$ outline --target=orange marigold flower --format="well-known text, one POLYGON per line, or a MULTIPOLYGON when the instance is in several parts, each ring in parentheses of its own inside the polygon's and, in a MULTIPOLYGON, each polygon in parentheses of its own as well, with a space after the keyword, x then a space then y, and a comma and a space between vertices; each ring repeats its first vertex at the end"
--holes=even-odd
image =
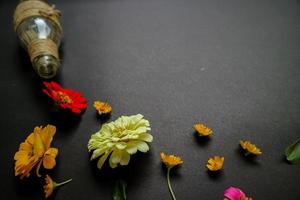
POLYGON ((59 183, 55 183, 57 182, 53 181, 49 175, 46 175, 45 180, 45 185, 43 186, 45 195, 46 199, 47 198, 52 194, 55 189, 56 188, 65 184, 69 183, 69 182, 73 180, 71 179, 70 179, 66 181, 59 183))
POLYGON ((257 147, 255 146, 257 145, 253 144, 249 141, 240 141, 240 145, 243 149, 247 151, 248 155, 249 153, 251 154, 258 155, 262 154, 261 150, 257 147))
POLYGON ((21 179, 25 177, 30 177, 30 171, 37 165, 36 172, 37 176, 39 176, 39 169, 42 163, 44 168, 48 169, 52 169, 56 164, 55 159, 58 153, 58 149, 50 147, 53 137, 56 131, 56 127, 48 124, 45 128, 39 127, 35 127, 34 131, 26 138, 25 142, 20 144, 18 152, 16 152, 14 156, 15 164, 15 176, 21 176, 21 179))
POLYGON ((63 109, 67 109, 71 110, 71 112, 78 114, 79 114, 84 110, 87 108, 87 101, 85 97, 79 92, 69 89, 62 88, 59 84, 53 81, 51 82, 44 82, 45 89, 43 89, 43 92, 55 101, 55 102, 59 107, 63 109))
POLYGON ((224 157, 216 156, 213 157, 208 160, 208 164, 205 166, 211 171, 217 171, 222 169, 224 162, 224 157))
POLYGON ((212 130, 204 125, 205 124, 199 123, 198 123, 194 125, 194 129, 198 132, 200 136, 210 136, 212 134, 212 130))
POLYGON ((111 113, 112 109, 112 107, 107 103, 99 101, 94 101, 94 106, 97 111, 98 111, 99 115, 103 114, 107 114, 111 113))
POLYGON ((168 167, 166 168, 171 168, 175 166, 179 165, 183 163, 183 159, 182 161, 181 157, 173 155, 168 155, 162 152, 160 155, 161 157, 162 162, 168 167))

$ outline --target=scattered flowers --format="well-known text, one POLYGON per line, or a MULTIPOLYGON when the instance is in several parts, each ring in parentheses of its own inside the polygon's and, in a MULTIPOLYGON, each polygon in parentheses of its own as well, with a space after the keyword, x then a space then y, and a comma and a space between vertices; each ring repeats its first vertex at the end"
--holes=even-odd
POLYGON ((152 142, 153 136, 147 132, 151 130, 149 121, 143 118, 143 115, 137 114, 138 115, 126 116, 121 116, 116 120, 112 122, 104 124, 98 132, 92 135, 88 143, 88 150, 93 152, 90 160, 93 160, 100 157, 97 164, 97 168, 101 169, 104 163, 110 154, 111 154, 109 161, 110 167, 114 168, 118 166, 118 164, 123 165, 128 165, 130 159, 130 155, 135 154, 138 150, 145 153, 149 150, 149 145, 145 142, 152 142))
POLYGON ((224 157, 216 156, 213 157, 208 160, 208 164, 205 166, 209 169, 207 170, 213 171, 217 171, 222 169, 224 162, 224 157))
POLYGON ((42 126, 38 127, 35 127, 33 132, 27 137, 25 141, 20 144, 18 152, 16 152, 14 156, 15 164, 15 176, 21 176, 21 179, 25 177, 30 177, 30 171, 37 165, 36 171, 36 175, 40 177, 39 172, 40 166, 43 164, 44 169, 52 169, 56 164, 55 159, 58 153, 58 149, 50 147, 53 137, 56 131, 56 127, 51 125, 47 125, 46 127, 42 128, 42 126))
POLYGON ((51 82, 44 82, 45 89, 43 89, 43 92, 47 95, 54 100, 57 106, 62 109, 68 109, 72 112, 76 114, 79 114, 87 108, 87 101, 85 97, 79 92, 69 89, 62 88, 59 84, 53 81, 51 82))
POLYGON ((241 148, 247 151, 246 154, 246 155, 251 154, 258 155, 262 154, 261 150, 257 147, 255 146, 257 145, 253 144, 249 141, 240 141, 240 144, 241 148))
MULTIPOLYGON (((91 160, 98 158, 97 168, 101 169, 109 156, 109 164, 111 168, 116 168, 119 164, 123 166, 128 164, 130 160, 130 156, 140 151, 145 153, 149 151, 148 143, 153 142, 153 136, 148 132, 151 130, 149 121, 140 114, 129 116, 120 116, 117 120, 103 125, 98 132, 92 134, 87 146, 89 151, 92 152, 91 160)), ((15 165, 15 176, 20 176, 20 178, 29 177, 32 169, 36 166, 36 176, 41 177, 39 170, 42 164, 45 169, 51 169, 55 167, 56 163, 55 159, 58 154, 58 149, 50 146, 56 131, 56 127, 52 125, 48 125, 45 127, 35 127, 33 132, 20 144, 19 149, 14 155, 15 165)), ((51 82, 44 82, 45 89, 42 91, 47 95, 54 100, 56 104, 59 108, 72 110, 70 111, 77 114, 82 113, 87 107, 87 99, 79 92, 69 89, 62 88, 57 82, 51 82)), ((179 156, 166 154, 162 152, 160 154, 161 160, 167 168, 167 181, 169 190, 173 199, 176 200, 170 181, 170 173, 171 169, 182 164, 183 160, 179 156)), ((286 148, 285 153, 287 160, 293 163, 300 161, 300 139, 286 148)), ((252 200, 252 198, 246 196, 244 192, 238 188, 230 187, 224 191, 224 200, 252 200)), ((48 198, 56 188, 68 183, 73 180, 71 179, 57 184, 49 175, 46 175, 44 189, 45 197, 48 198)), ((206 166, 209 171, 218 171, 222 169, 224 164, 224 157, 219 156, 215 156, 208 159, 206 166)), ((126 200, 126 190, 127 184, 119 179, 116 183, 113 195, 113 199, 118 200, 126 200)), ((250 154, 257 155, 262 154, 261 150, 254 144, 246 140, 241 140, 240 143, 241 148, 246 151, 246 155, 250 154)), ((108 103, 99 101, 94 101, 94 107, 100 115, 112 113, 112 108, 108 103)), ((210 128, 201 123, 197 123, 193 127, 200 136, 209 136, 214 132, 210 128)))
POLYGON ((45 184, 43 188, 44 188, 45 197, 48 198, 53 192, 56 188, 66 184, 72 181, 72 179, 70 179, 66 181, 59 183, 55 183, 57 182, 53 181, 49 175, 46 175, 45 180, 45 184))
POLYGON ((252 200, 252 198, 248 197, 246 197, 245 193, 238 188, 233 187, 229 187, 229 188, 225 190, 224 195, 224 200, 252 200))
POLYGON ((293 143, 286 148, 285 151, 285 155, 287 160, 293 164, 295 164, 300 161, 300 139, 299 139, 293 143))
POLYGON ((183 163, 183 160, 178 156, 172 155, 168 155, 162 152, 160 155, 161 157, 162 162, 164 163, 167 168, 167 179, 169 190, 172 196, 173 200, 177 200, 176 199, 175 195, 171 186, 170 179, 170 170, 174 167, 179 165, 183 163))
POLYGON ((194 128, 200 136, 210 136, 212 134, 212 130, 204 125, 205 124, 199 123, 198 123, 194 125, 194 128))
POLYGON ((94 108, 98 111, 99 115, 106 114, 107 114, 111 113, 112 109, 112 107, 107 103, 99 101, 95 101, 94 104, 94 108))

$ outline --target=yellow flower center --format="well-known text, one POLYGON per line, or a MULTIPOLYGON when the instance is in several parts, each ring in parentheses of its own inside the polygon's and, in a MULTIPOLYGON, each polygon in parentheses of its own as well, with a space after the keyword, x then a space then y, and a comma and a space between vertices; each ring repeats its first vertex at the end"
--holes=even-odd
POLYGON ((60 101, 59 99, 59 103, 64 104, 69 104, 73 103, 72 99, 66 94, 62 92, 59 91, 58 93, 60 101))

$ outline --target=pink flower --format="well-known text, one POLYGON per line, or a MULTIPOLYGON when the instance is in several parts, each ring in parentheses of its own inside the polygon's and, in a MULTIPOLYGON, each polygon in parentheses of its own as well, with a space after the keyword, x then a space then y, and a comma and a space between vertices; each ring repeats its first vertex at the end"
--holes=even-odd
POLYGON ((252 200, 252 198, 246 197, 245 193, 238 188, 233 187, 229 187, 231 188, 226 189, 224 193, 224 200, 252 200))

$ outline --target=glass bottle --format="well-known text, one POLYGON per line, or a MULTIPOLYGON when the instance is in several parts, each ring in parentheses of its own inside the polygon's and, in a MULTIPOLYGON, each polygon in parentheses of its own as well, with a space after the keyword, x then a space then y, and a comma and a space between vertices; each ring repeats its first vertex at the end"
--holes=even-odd
MULTIPOLYGON (((42 40, 50 40, 55 44, 54 48, 56 52, 58 52, 58 48, 61 42, 62 32, 61 26, 54 21, 47 17, 41 15, 39 16, 30 16, 22 20, 19 24, 15 29, 22 46, 29 51, 29 47, 33 41, 42 40)), ((55 76, 60 66, 60 61, 58 57, 46 52, 41 52, 32 58, 31 59, 32 65, 34 69, 40 77, 45 78, 51 78, 55 76)), ((25 2, 31 0, 21 0, 20 3, 25 2)), ((51 9, 55 8, 49 6, 51 9)), ((42 2, 42 0, 38 0, 42 2)))

